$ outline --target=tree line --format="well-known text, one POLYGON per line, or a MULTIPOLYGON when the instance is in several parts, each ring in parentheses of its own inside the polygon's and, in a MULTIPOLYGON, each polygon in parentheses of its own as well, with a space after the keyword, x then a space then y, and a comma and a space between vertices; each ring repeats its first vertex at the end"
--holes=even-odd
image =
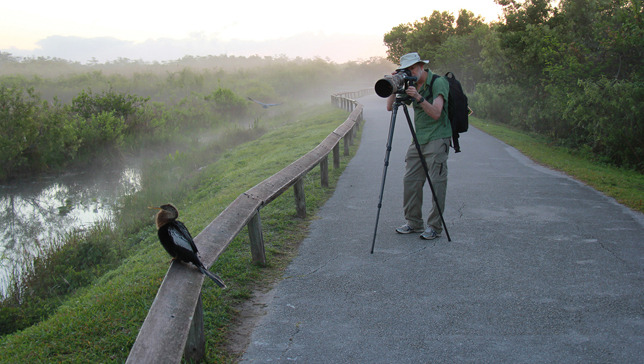
POLYGON ((430 66, 435 73, 454 72, 469 93, 471 106, 477 116, 548 136, 555 142, 601 161, 644 172, 644 79, 644 34, 642 20, 642 0, 494 0, 503 7, 503 15, 498 21, 486 24, 482 18, 462 9, 457 17, 447 12, 436 12, 413 23, 398 25, 384 36, 389 61, 397 63, 400 55, 417 50, 423 58, 430 60, 430 66))

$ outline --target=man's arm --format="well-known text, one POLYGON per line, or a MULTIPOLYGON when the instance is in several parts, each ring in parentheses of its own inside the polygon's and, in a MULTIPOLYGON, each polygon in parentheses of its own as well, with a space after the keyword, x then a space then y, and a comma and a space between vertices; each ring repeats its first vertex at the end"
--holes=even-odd
POLYGON ((386 107, 387 111, 392 111, 393 109, 393 104, 395 100, 396 96, 396 94, 394 93, 387 98, 387 105, 386 107))
MULTIPOLYGON (((441 115, 444 103, 444 99, 442 95, 438 95, 434 100, 432 104, 431 100, 425 100, 419 104, 425 113, 435 120, 439 119, 441 115)), ((411 86, 405 92, 416 101, 419 101, 422 97, 417 91, 415 87, 411 86)), ((388 105, 388 111, 389 109, 389 103, 388 105)))

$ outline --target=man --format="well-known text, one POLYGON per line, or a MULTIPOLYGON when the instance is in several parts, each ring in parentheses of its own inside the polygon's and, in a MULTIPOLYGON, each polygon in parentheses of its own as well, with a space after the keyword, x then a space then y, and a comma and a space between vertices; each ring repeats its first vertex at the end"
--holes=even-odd
MULTIPOLYGON (((420 147, 428 166, 429 174, 440 209, 444 211, 447 182, 447 163, 452 132, 450 122, 447 115, 447 104, 449 93, 449 85, 447 80, 441 76, 434 81, 431 91, 430 86, 433 73, 423 68, 429 61, 421 59, 418 53, 414 52, 401 56, 399 70, 409 70, 412 76, 417 77, 417 83, 408 87, 405 93, 412 99, 406 103, 413 103, 415 128, 420 147)), ((422 216, 423 188, 426 178, 417 149, 412 141, 406 155, 406 171, 404 177, 404 199, 403 204, 406 223, 395 230, 400 234, 421 233, 420 237, 428 241, 439 237, 443 229, 436 203, 432 198, 432 209, 427 220, 427 226, 426 230, 422 216)), ((392 111, 396 95, 394 94, 387 99, 387 110, 392 111)))

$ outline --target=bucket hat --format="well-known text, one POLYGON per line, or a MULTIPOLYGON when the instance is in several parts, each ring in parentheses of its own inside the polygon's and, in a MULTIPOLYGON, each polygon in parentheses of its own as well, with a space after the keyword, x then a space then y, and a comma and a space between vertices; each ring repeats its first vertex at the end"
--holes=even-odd
POLYGON ((426 64, 430 62, 427 60, 422 60, 417 52, 413 52, 403 55, 400 59, 400 65, 398 69, 397 67, 397 70, 401 70, 409 67, 417 63, 421 62, 426 64))

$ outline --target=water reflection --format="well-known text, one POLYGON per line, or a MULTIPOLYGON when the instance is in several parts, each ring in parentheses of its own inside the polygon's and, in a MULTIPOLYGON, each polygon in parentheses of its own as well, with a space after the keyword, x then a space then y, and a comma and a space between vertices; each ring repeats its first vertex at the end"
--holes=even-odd
POLYGON ((0 293, 6 287, 8 272, 12 271, 25 254, 35 254, 72 229, 89 227, 98 220, 111 220, 113 208, 119 197, 136 192, 140 187, 140 168, 131 166, 123 168, 90 172, 71 173, 56 177, 29 181, 22 181, 0 187, 0 293))

